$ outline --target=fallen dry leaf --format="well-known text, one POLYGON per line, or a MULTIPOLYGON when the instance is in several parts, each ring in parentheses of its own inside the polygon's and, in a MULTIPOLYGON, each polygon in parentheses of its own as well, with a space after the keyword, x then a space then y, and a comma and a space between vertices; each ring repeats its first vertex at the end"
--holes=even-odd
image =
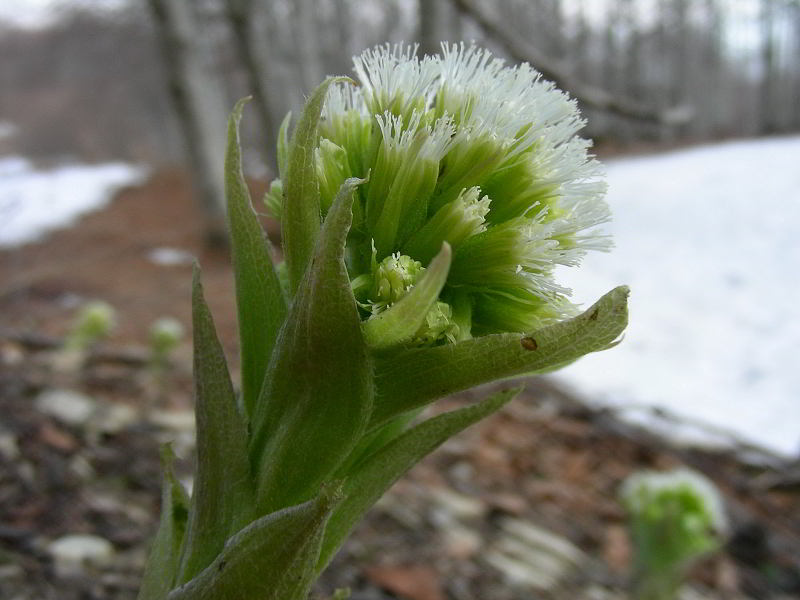
POLYGON ((367 576, 377 585, 401 598, 409 600, 445 600, 438 574, 433 568, 422 565, 408 565, 406 566, 373 566, 366 569, 367 576))

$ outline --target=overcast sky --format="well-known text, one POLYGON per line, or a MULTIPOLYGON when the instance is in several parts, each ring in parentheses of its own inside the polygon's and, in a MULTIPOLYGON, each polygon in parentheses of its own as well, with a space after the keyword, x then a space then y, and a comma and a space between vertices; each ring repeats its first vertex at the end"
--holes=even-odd
POLYGON ((101 8, 113 8, 126 4, 128 0, 0 0, 0 20, 8 21, 16 25, 27 27, 38 27, 46 25, 57 19, 60 10, 66 7, 84 6, 101 8))

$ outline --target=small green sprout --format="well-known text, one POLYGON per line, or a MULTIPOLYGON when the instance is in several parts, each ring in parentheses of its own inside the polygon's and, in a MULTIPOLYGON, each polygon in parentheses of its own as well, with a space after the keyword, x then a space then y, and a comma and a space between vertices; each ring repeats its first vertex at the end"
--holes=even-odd
POLYGON ((71 353, 84 353, 100 340, 109 336, 116 324, 116 314, 114 308, 106 302, 100 301, 91 301, 83 305, 76 316, 73 326, 64 343, 64 350, 71 353))
POLYGON ((620 494, 623 503, 629 515, 631 533, 635 549, 634 586, 636 600, 672 600, 676 598, 687 570, 695 561, 720 549, 727 525, 723 504, 718 492, 712 483, 699 473, 684 468, 663 473, 646 471, 633 474, 623 483, 620 494))
POLYGON ((169 386, 170 355, 183 339, 184 335, 184 327, 179 321, 171 317, 162 317, 153 322, 150 328, 149 343, 149 373, 152 385, 152 397, 154 402, 161 403, 166 399, 169 386))
POLYGON ((162 317, 157 320, 151 325, 150 332, 150 344, 151 362, 156 368, 161 369, 165 368, 168 362, 170 353, 175 349, 182 340, 184 336, 184 327, 179 321, 171 317, 162 317))

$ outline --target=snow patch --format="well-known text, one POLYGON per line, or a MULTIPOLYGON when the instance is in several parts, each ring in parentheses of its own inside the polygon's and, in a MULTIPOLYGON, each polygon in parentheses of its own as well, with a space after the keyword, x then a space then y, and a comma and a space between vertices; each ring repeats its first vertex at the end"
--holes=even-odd
POLYGON ((608 255, 588 255, 580 269, 560 269, 558 280, 576 290, 575 299, 587 305, 617 284, 630 284, 630 325, 619 347, 587 357, 558 374, 588 397, 619 407, 645 404, 731 431, 746 441, 791 458, 800 452, 800 370, 797 355, 800 344, 800 323, 795 306, 800 295, 800 167, 800 136, 721 144, 654 156, 608 161, 609 200, 615 220, 607 228, 613 235, 617 247, 608 255))
POLYGON ((24 158, 13 156, 0 159, 0 247, 19 245, 37 240, 53 229, 65 227, 82 215, 106 205, 119 188, 139 183, 146 177, 146 169, 122 163, 111 163, 96 165, 71 165, 48 170, 37 170, 24 158))
POLYGON ((158 247, 149 251, 147 255, 149 260, 153 263, 162 266, 172 266, 192 264, 195 259, 193 254, 185 250, 169 247, 158 247))

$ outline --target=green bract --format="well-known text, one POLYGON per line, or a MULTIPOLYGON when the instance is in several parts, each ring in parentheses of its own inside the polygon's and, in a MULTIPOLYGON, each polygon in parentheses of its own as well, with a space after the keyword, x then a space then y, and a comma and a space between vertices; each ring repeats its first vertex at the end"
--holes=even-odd
POLYGON ((226 191, 236 290, 241 360, 241 392, 237 398, 196 269, 193 287, 194 370, 197 425, 197 463, 191 500, 172 474, 167 452, 161 523, 139 596, 140 600, 301 600, 358 520, 395 480, 445 440, 503 406, 516 392, 507 390, 458 410, 419 420, 420 410, 439 397, 493 380, 552 371, 585 355, 614 346, 627 323, 627 287, 616 288, 577 317, 551 276, 555 264, 573 264, 587 248, 606 244, 585 230, 607 218, 595 167, 573 134, 580 125, 573 104, 527 67, 507 69, 483 51, 453 47, 441 58, 414 59, 411 50, 380 48, 355 60, 361 88, 344 78, 328 79, 311 95, 290 138, 286 118, 277 140, 281 180, 272 184, 266 203, 281 216, 285 262, 277 266, 251 204, 241 167, 239 127, 244 102, 238 103, 229 122, 226 162, 226 191))
MULTIPOLYGON (((453 251, 450 273, 429 318, 435 325, 420 332, 413 341, 428 345, 504 331, 524 332, 576 314, 566 297, 568 291, 552 279, 555 265, 576 265, 587 249, 607 249, 610 240, 592 229, 609 218, 599 166, 586 152, 590 144, 575 135, 583 125, 574 102, 526 65, 510 68, 486 51, 462 45, 443 46, 443 56, 416 58, 413 48, 389 45, 366 52, 355 60, 358 87, 349 82, 332 83, 324 105, 314 154, 316 179, 321 213, 326 214, 341 183, 351 177, 366 179, 354 195, 353 222, 347 243, 347 267, 364 320, 378 315, 415 285, 409 266, 427 266, 446 241, 453 251), (404 281, 386 294, 386 280, 404 281)), ((274 181, 266 204, 275 215, 281 217, 283 183, 274 181)))

